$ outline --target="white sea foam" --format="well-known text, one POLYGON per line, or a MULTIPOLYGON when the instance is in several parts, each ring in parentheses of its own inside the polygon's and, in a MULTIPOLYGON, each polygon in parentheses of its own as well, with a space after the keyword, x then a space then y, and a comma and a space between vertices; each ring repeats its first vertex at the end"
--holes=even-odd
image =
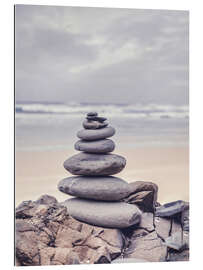
POLYGON ((27 117, 29 114, 41 116, 56 114, 63 114, 69 116, 83 116, 90 111, 96 111, 100 114, 104 116, 113 117, 122 117, 145 118, 152 118, 156 119, 165 118, 189 118, 189 109, 187 105, 180 106, 170 105, 146 104, 148 105, 138 104, 132 104, 128 105, 124 104, 80 104, 76 103, 62 104, 48 104, 30 103, 24 104, 20 104, 16 104, 16 117, 19 118, 27 117))

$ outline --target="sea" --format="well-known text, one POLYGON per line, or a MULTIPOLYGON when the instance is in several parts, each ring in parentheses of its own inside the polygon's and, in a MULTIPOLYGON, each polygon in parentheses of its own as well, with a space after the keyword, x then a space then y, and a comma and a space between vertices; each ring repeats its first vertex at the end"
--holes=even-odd
POLYGON ((143 104, 112 104, 90 103, 78 103, 74 102, 66 103, 32 102, 18 102, 15 106, 15 145, 17 151, 42 151, 73 150, 74 144, 78 139, 76 133, 82 128, 82 124, 88 112, 92 111, 96 111, 99 115, 107 118, 110 125, 116 129, 116 133, 113 138, 117 146, 128 148, 151 147, 177 147, 188 146, 189 142, 189 105, 143 104))

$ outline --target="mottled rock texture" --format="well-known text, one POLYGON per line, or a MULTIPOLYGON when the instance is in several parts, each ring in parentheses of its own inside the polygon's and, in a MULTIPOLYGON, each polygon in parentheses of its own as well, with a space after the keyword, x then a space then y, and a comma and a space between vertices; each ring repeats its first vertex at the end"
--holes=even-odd
POLYGON ((58 187, 59 191, 63 192, 70 195, 82 198, 98 200, 107 201, 116 201, 120 200, 124 198, 129 194, 130 190, 129 184, 120 178, 109 176, 93 177, 83 176, 72 176, 74 177, 70 177, 63 179, 59 182, 58 187))
POLYGON ((69 215, 66 208, 53 197, 48 195, 44 195, 35 201, 26 201, 21 203, 16 209, 16 235, 15 239, 16 245, 16 266, 43 265, 57 265, 80 264, 106 263, 139 262, 174 261, 189 261, 189 232, 184 230, 182 221, 185 217, 189 222, 188 212, 182 211, 179 216, 165 217, 157 217, 151 212, 143 212, 139 223, 122 229, 108 228, 93 226, 75 219, 69 215))
POLYGON ((89 153, 93 153, 102 154, 108 153, 113 151, 115 147, 115 145, 113 141, 109 139, 104 139, 102 140, 92 141, 88 141, 80 140, 76 142, 74 146, 76 150, 85 152, 89 153))
POLYGON ((64 168, 68 171, 74 175, 98 176, 114 175, 122 171, 124 168, 126 164, 126 159, 121 156, 113 154, 91 154, 82 152, 71 157, 64 162, 64 168))
POLYGON ((16 264, 25 266, 32 265, 57 265, 93 263, 110 263, 112 260, 120 255, 124 244, 121 231, 116 229, 109 229, 93 226, 77 221, 68 215, 66 207, 62 206, 53 199, 53 203, 47 204, 47 200, 42 198, 34 202, 31 201, 22 203, 16 210, 18 216, 16 219, 16 264))

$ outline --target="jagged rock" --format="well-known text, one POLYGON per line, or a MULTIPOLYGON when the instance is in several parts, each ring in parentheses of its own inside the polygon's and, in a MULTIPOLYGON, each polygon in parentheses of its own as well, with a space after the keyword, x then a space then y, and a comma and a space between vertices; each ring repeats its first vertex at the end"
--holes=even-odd
POLYGON ((151 232, 155 230, 154 226, 153 222, 154 224, 153 218, 154 220, 153 214, 149 212, 144 212, 146 213, 142 213, 141 218, 141 220, 139 224, 138 223, 138 228, 140 228, 144 229, 149 232, 151 232))
POLYGON ((58 203, 40 204, 40 202, 44 203, 45 197, 41 197, 41 199, 34 202, 24 203, 19 206, 20 214, 16 220, 16 265, 53 265, 91 263, 109 263, 114 259, 120 255, 124 244, 121 231, 117 229, 106 229, 89 225, 78 221, 69 216, 65 207, 58 203), (46 206, 46 210, 42 215, 39 210, 42 206, 46 206))
POLYGON ((58 203, 58 202, 55 197, 51 196, 46 194, 47 195, 43 195, 37 200, 34 202, 41 204, 49 204, 47 205, 52 204, 58 203))
POLYGON ((184 231, 189 231, 189 209, 184 210, 181 214, 181 221, 182 227, 184 231))
POLYGON ((123 200, 127 203, 134 204, 138 205, 141 210, 147 212, 153 212, 154 210, 153 204, 154 196, 153 192, 151 191, 143 191, 133 194, 123 200))
POLYGON ((165 245, 172 249, 179 250, 188 249, 189 247, 189 234, 181 231, 178 231, 172 234, 172 235, 165 239, 165 245))
POLYGON ((167 262, 168 261, 189 261, 189 250, 184 250, 180 252, 174 251, 171 250, 168 254, 167 262))
POLYGON ((64 168, 74 175, 95 176, 105 176, 117 174, 123 170, 126 164, 126 161, 124 157, 114 154, 91 154, 82 152, 71 157, 64 162, 64 168))
POLYGON ((179 201, 176 201, 168 203, 156 208, 156 216, 165 217, 169 217, 177 214, 180 213, 185 210, 189 208, 189 204, 188 203, 181 200, 177 200, 179 201))
POLYGON ((124 228, 140 222, 141 212, 138 207, 122 202, 116 202, 94 201, 85 199, 73 198, 67 200, 63 203, 67 208, 69 214, 76 219, 93 225, 105 227, 110 228, 124 228))
POLYGON ((130 239, 134 239, 140 237, 146 236, 149 232, 145 229, 141 228, 138 228, 134 229, 134 230, 130 236, 129 239, 131 241, 130 239))
POLYGON ((171 234, 173 234, 177 232, 182 232, 182 228, 180 223, 174 218, 172 218, 171 221, 171 234))
POLYGON ((16 212, 16 265, 20 266, 39 265, 56 265, 79 264, 135 262, 147 261, 151 262, 158 261, 185 261, 189 260, 189 235, 187 231, 183 231, 183 237, 185 244, 178 250, 173 249, 181 247, 181 234, 182 230, 179 218, 172 217, 171 227, 170 229, 172 238, 168 240, 166 236, 168 236, 170 219, 157 217, 153 221, 156 229, 150 232, 153 228, 152 217, 152 213, 142 213, 142 222, 123 229, 122 230, 113 228, 112 229, 94 226, 78 221, 68 215, 66 207, 56 202, 54 198, 45 195, 35 201, 27 201, 22 203, 17 207, 16 212), (174 242, 174 233, 177 234, 174 242), (167 256, 167 243, 169 247, 167 256), (161 239, 167 239, 165 243, 161 239), (186 250, 181 249, 186 248, 186 250))
POLYGON ((90 199, 106 201, 117 201, 124 198, 128 195, 130 191, 129 184, 120 178, 109 176, 94 177, 82 176, 72 176, 74 177, 69 177, 64 179, 59 182, 58 187, 60 191, 73 196, 90 199))
POLYGON ((155 227, 155 229, 159 237, 162 237, 160 238, 164 239, 166 238, 170 236, 169 235, 171 228, 171 220, 168 218, 155 217, 154 221, 155 227))
POLYGON ((124 256, 124 258, 130 258, 143 259, 152 262, 165 261, 165 260, 167 256, 167 249, 163 242, 162 241, 158 236, 155 231, 154 231, 142 237, 136 237, 131 239, 131 242, 128 249, 126 249, 124 256))
POLYGON ((85 129, 78 131, 77 136, 79 138, 83 140, 90 141, 98 140, 103 139, 105 139, 111 137, 115 134, 115 129, 112 127, 110 126, 99 129, 92 130, 90 129, 85 129))
POLYGON ((51 247, 47 247, 47 248, 40 249, 39 253, 40 255, 40 265, 60 265, 75 264, 79 264, 79 258, 76 252, 72 251, 72 249, 68 248, 63 248, 59 247, 55 248, 51 247))
POLYGON ((149 212, 154 212, 154 209, 157 202, 157 198, 158 186, 155 184, 151 182, 140 181, 136 181, 129 184, 130 186, 131 191, 128 197, 126 199, 125 197, 125 202, 136 204, 140 207, 142 211, 149 212))

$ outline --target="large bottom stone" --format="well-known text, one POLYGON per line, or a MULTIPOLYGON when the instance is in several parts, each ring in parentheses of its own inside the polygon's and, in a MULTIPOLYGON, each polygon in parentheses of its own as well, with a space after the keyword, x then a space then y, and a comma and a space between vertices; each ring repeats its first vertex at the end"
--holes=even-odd
POLYGON ((116 177, 108 176, 95 177, 81 176, 72 176, 74 177, 69 177, 64 179, 59 182, 58 187, 60 191, 70 195, 82 198, 99 200, 106 201, 117 201, 122 199, 126 197, 130 192, 130 187, 128 183, 121 179, 116 177))
POLYGON ((64 162, 64 168, 74 175, 79 175, 96 176, 113 175, 119 173, 125 167, 126 163, 126 161, 124 157, 118 155, 112 154, 94 154, 84 153, 80 153, 78 154, 73 156, 68 159, 64 162))
POLYGON ((67 211, 71 216, 80 221, 90 224, 103 227, 112 228, 124 228, 139 223, 141 218, 141 212, 138 207, 122 202, 106 202, 87 200, 83 199, 73 198, 74 199, 69 199, 64 202, 63 201, 63 205, 67 207, 67 211))

